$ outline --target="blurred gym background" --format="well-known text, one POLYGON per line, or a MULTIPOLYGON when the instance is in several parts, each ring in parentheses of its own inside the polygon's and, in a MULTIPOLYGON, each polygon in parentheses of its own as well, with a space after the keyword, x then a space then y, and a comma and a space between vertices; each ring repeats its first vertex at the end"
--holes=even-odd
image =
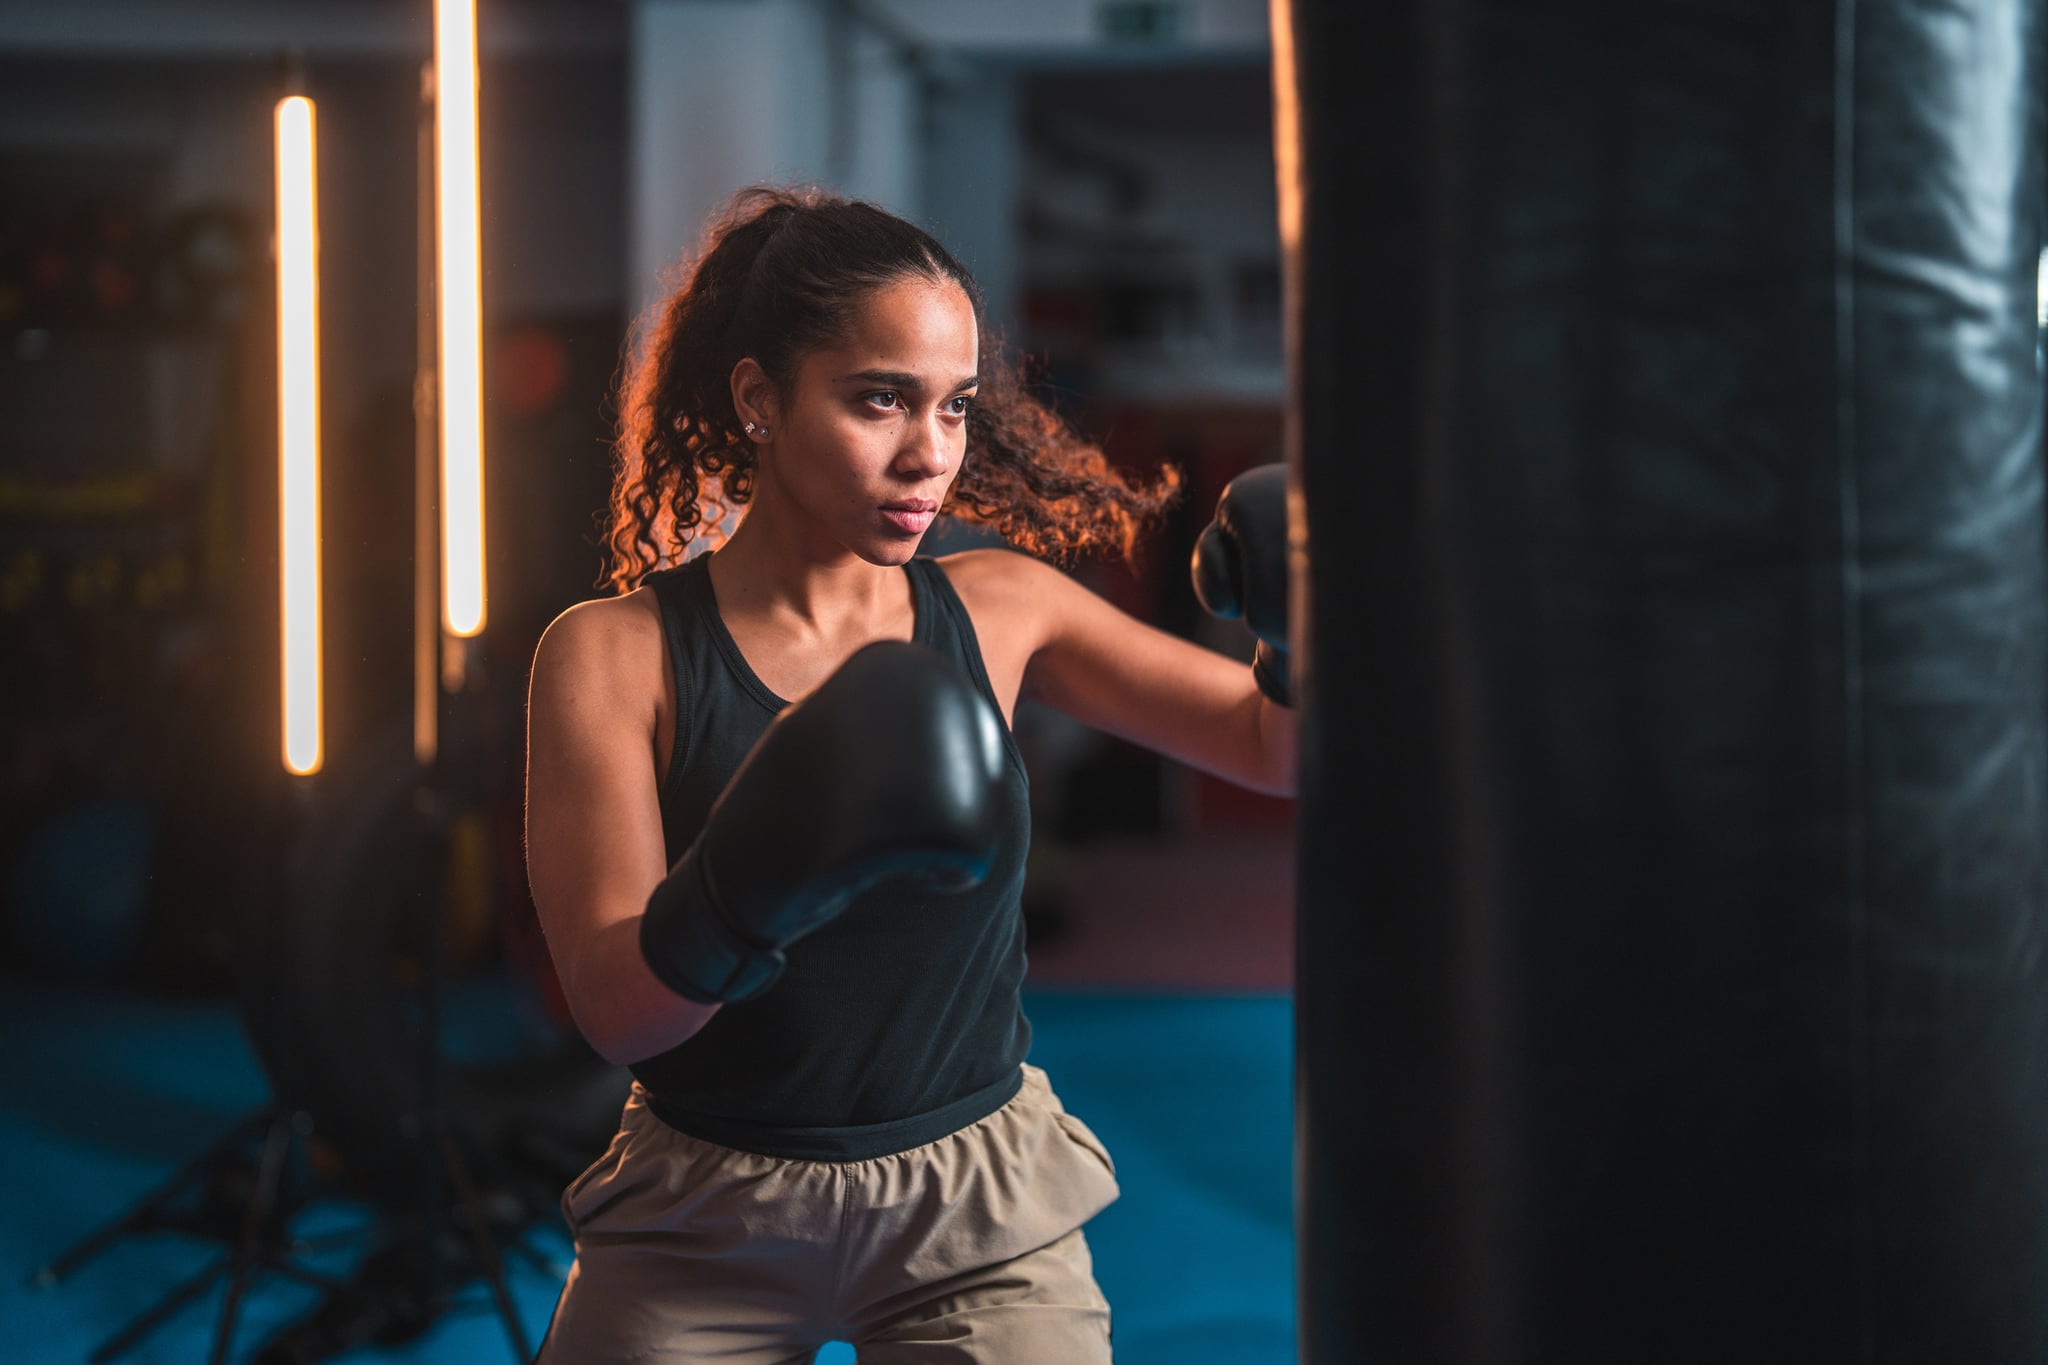
MULTIPOLYGON (((1243 0, 483 0, 478 20, 484 431, 490 617, 438 698, 439 755, 429 772, 415 758, 415 401, 421 363, 422 82, 433 48, 432 0, 5 0, 0 5, 0 937, 1 1322, 13 1360, 515 1360, 543 1331, 569 1250, 552 1199, 607 1138, 623 1085, 569 1031, 523 885, 520 800, 525 668, 544 624, 597 587, 596 519, 609 478, 609 391, 634 324, 716 205, 753 180, 825 183, 927 223, 978 272, 993 323, 1065 414, 1124 465, 1181 467, 1189 496, 1134 566, 1086 565, 1078 575, 1136 615, 1249 658, 1249 640, 1196 610, 1185 571, 1194 536, 1230 476, 1280 455, 1283 384, 1266 5, 1243 0), (294 777, 279 763, 278 465, 272 108, 289 92, 318 107, 326 766, 294 777)), ((1249 795, 1026 706, 1016 724, 1032 765, 1037 837, 1029 894, 1035 1058, 1118 1155, 1126 1196, 1090 1228, 1123 1362, 1282 1361, 1293 1358, 1289 1171, 1291 804, 1249 795)))

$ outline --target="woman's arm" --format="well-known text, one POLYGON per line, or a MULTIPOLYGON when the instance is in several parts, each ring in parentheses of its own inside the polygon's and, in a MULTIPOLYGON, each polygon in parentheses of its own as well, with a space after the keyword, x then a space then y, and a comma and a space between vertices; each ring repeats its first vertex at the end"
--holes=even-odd
POLYGON ((1261 694, 1247 665, 1138 621, 1049 565, 1010 551, 981 549, 945 560, 958 586, 985 610, 1008 638, 997 647, 1021 650, 1022 693, 1091 725, 1241 785, 1278 796, 1295 793, 1295 714, 1261 694))
POLYGON ((623 598, 574 606, 550 625, 536 650, 529 697, 526 824, 528 881, 572 1015, 592 1048, 617 1065, 658 1054, 692 1036, 720 1007, 689 1002, 664 986, 648 968, 638 945, 639 924, 652 890, 668 874, 654 765, 656 703, 666 682, 659 621, 639 603, 623 598))

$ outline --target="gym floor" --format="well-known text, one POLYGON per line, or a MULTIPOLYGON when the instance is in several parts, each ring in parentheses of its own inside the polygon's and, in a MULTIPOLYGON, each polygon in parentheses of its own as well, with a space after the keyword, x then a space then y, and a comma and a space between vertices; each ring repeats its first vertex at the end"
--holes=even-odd
MULTIPOLYGON (((1099 1278, 1113 1306, 1119 1365, 1281 1365, 1294 1359, 1293 1246, 1291 1228, 1291 1031, 1284 843, 1110 847, 1077 857, 1063 930, 1036 952, 1027 1009, 1036 1029, 1032 1059, 1047 1069, 1066 1103, 1100 1134, 1117 1159, 1124 1197, 1089 1226, 1099 1278)), ((118 1216, 262 1106, 268 1090, 229 1002, 156 998, 0 978, 0 1189, 7 1215, 0 1223, 0 1355, 37 1364, 86 1361, 97 1345, 223 1255, 221 1243, 164 1231, 120 1239, 53 1289, 29 1288, 31 1273, 97 1226, 118 1216)), ((486 1291, 474 1285, 423 1335, 404 1345, 353 1350, 340 1361, 477 1362, 515 1359, 486 1291)), ((509 1267, 509 1293, 531 1345, 543 1331, 571 1249, 558 1223, 547 1219, 527 1233, 509 1267)), ((320 1302, 319 1290, 274 1274, 258 1277, 242 1306, 234 1359, 240 1362, 320 1302)), ((135 1365, 206 1360, 223 1294, 215 1282, 120 1359, 135 1365)), ((293 1231, 341 1243, 305 1263, 340 1276, 361 1258, 368 1213, 333 1198, 308 1205, 293 1231)), ((845 1365, 852 1351, 833 1345, 817 1361, 845 1365)))

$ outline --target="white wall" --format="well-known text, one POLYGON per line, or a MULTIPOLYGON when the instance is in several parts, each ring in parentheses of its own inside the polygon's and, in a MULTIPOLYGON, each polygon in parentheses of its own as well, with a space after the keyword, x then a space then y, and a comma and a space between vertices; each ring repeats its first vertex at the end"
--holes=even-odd
POLYGON ((845 150, 828 165, 828 173, 846 193, 915 217, 921 210, 920 81, 906 56, 888 39, 865 25, 847 24, 845 51, 851 121, 839 134, 834 145, 845 150))
POLYGON ((814 183, 869 199, 912 218, 920 216, 917 77, 891 44, 824 0, 635 0, 631 19, 626 295, 641 312, 658 301, 685 255, 698 243, 707 222, 736 191, 753 183, 814 183))
POLYGON ((927 97, 922 154, 922 197, 927 225, 975 275, 983 294, 988 322, 1000 332, 1014 328, 1021 274, 1017 224, 1022 162, 1017 78, 1001 69, 975 70, 970 77, 934 86, 927 97))

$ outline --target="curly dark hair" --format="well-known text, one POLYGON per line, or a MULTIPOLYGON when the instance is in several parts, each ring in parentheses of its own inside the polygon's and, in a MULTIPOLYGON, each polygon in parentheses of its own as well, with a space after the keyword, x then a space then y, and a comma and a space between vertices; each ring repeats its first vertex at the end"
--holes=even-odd
POLYGON ((625 593, 650 571, 683 557, 691 541, 716 532, 725 515, 750 501, 757 459, 733 405, 728 381, 737 362, 749 356, 787 394, 803 355, 846 337, 871 292, 907 277, 954 282, 971 300, 981 332, 981 389, 969 411, 965 460, 943 511, 956 519, 986 526, 1020 549, 1063 562, 1106 548, 1130 556, 1141 528, 1156 519, 1179 491, 1180 473, 1168 466, 1146 483, 1125 475, 1029 391, 987 334, 980 295, 969 271, 928 233, 873 205, 816 190, 756 186, 740 192, 714 222, 626 368, 620 390, 613 484, 603 536, 610 564, 599 581, 625 593))

